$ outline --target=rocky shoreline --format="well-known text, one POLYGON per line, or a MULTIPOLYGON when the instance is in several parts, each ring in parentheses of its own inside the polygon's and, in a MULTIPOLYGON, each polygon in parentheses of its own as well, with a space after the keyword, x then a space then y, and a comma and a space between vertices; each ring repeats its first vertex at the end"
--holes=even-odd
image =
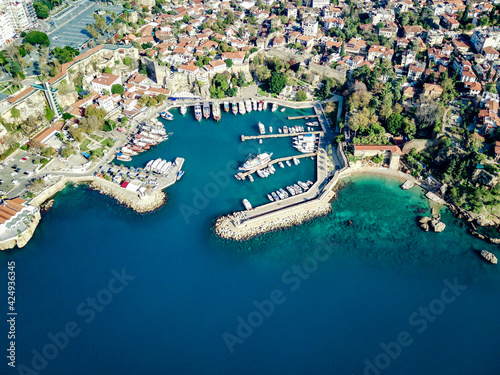
POLYGON ((166 201, 166 195, 163 191, 155 190, 147 190, 145 196, 141 198, 137 193, 126 190, 118 186, 119 187, 112 186, 112 183, 101 179, 96 179, 89 184, 89 188, 95 190, 104 195, 112 197, 119 203, 139 213, 144 213, 154 211, 163 205, 166 201))
POLYGON ((327 215, 332 210, 331 205, 327 204, 314 208, 301 211, 282 218, 274 219, 262 219, 262 223, 260 224, 249 226, 245 226, 245 223, 235 225, 236 218, 234 215, 230 215, 219 217, 216 221, 213 228, 216 234, 220 237, 224 239, 239 241, 245 241, 262 234, 273 231, 282 230, 297 225, 301 224, 312 219, 327 215))

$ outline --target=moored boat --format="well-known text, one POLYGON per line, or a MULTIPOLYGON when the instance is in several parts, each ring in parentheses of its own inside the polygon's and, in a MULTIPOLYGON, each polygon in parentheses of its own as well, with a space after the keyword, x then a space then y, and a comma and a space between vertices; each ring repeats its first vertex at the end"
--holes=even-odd
POLYGON ((258 111, 262 111, 263 107, 263 103, 261 100, 258 104, 258 111))
POLYGON ((245 198, 242 202, 246 210, 253 210, 253 208, 249 201, 246 199, 245 198))
POLYGON ((265 152, 264 153, 260 153, 256 156, 249 154, 249 155, 242 166, 238 169, 244 171, 248 171, 263 166, 269 162, 273 153, 269 153, 265 152))
POLYGON ((124 161, 131 161, 132 159, 130 155, 126 155, 120 152, 116 155, 117 160, 124 161))
POLYGON ((178 180, 176 181, 180 180, 183 175, 184 175, 185 171, 179 171, 177 174, 176 180, 178 180))
POLYGON ((246 111, 245 107, 244 102, 240 102, 239 105, 239 113, 243 115, 244 113, 245 115, 246 111))
POLYGON ((224 101, 224 110, 225 112, 229 112, 229 103, 228 101, 224 101))
POLYGON ((195 117, 197 121, 201 121, 202 117, 201 105, 200 104, 196 104, 194 108, 195 113, 195 117))
POLYGON ((272 202, 274 201, 274 199, 271 194, 267 194, 267 198, 272 202))
POLYGON ((269 132, 272 133, 273 132, 273 128, 271 127, 269 127, 269 132))
POLYGON ((238 106, 236 102, 233 102, 232 107, 232 111, 234 115, 235 113, 235 116, 238 112, 238 106))
POLYGON ((247 176, 249 177, 248 178, 250 182, 254 182, 254 179, 252 175, 251 174, 247 176))
POLYGON ((264 111, 267 110, 268 104, 266 101, 263 101, 263 109, 264 111))
POLYGON ((297 165, 300 163, 299 159, 298 159, 294 157, 293 160, 294 164, 297 165))
POLYGON ((184 115, 187 113, 187 107, 184 105, 183 104, 180 108, 180 112, 183 116, 184 115))
POLYGON ((263 125, 260 121, 258 124, 259 131, 261 135, 265 134, 265 128, 264 123, 263 125))
POLYGON ((271 110, 273 112, 274 112, 278 109, 278 105, 277 103, 273 103, 271 110))
POLYGON ((496 256, 492 253, 485 250, 482 250, 481 253, 481 255, 484 259, 493 264, 497 264, 497 260, 496 256))
POLYGON ((168 120, 170 121, 174 119, 174 117, 171 113, 167 111, 162 111, 160 115, 163 119, 168 120))
POLYGON ((282 161, 281 161, 279 162, 278 163, 278 164, 280 168, 284 168, 284 165, 282 161))
POLYGON ((212 109, 213 117, 215 121, 219 121, 221 118, 220 104, 216 102, 214 102, 212 106, 212 109))
POLYGON ((283 108, 279 111, 284 112, 286 108, 283 108))
POLYGON ((210 117, 210 104, 206 100, 203 104, 203 114, 206 120, 207 119, 210 117))
POLYGON ((252 105, 250 101, 251 100, 249 100, 245 102, 246 112, 249 113, 252 111, 252 105))

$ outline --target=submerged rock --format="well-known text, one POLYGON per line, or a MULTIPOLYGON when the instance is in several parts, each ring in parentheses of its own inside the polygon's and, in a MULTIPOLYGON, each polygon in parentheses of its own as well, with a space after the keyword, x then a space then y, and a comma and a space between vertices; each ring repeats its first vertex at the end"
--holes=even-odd
POLYGON ((431 221, 431 223, 432 227, 435 232, 441 232, 445 229, 446 225, 442 222, 436 219, 435 219, 431 221))

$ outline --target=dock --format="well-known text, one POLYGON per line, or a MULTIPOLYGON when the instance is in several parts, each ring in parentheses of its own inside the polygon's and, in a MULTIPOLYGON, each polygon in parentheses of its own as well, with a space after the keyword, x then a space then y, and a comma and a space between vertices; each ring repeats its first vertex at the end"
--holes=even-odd
POLYGON ((312 118, 317 118, 320 116, 318 115, 305 115, 303 116, 288 116, 288 120, 307 119, 312 118))
POLYGON ((185 160, 184 158, 178 157, 175 160, 175 165, 176 163, 174 170, 166 176, 160 176, 159 181, 158 188, 162 190, 174 184, 177 180, 177 174, 181 169, 185 160))
POLYGON ((271 165, 278 163, 281 161, 283 162, 294 158, 301 159, 299 158, 313 157, 317 156, 317 152, 313 153, 303 154, 284 157, 272 160, 268 163, 264 165, 249 171, 245 172, 240 172, 236 174, 243 180, 249 175, 254 173, 258 170, 266 168, 271 165))
POLYGON ((241 141, 243 142, 247 140, 261 139, 266 138, 272 138, 289 137, 296 136, 300 135, 315 134, 319 135, 321 137, 324 135, 323 131, 310 131, 312 132, 308 132, 290 133, 268 134, 253 136, 249 136, 241 135, 241 141))

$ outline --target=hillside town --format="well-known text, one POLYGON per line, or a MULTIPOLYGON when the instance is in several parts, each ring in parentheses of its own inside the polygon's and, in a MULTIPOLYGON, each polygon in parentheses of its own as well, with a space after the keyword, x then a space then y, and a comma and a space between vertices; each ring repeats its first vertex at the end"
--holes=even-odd
POLYGON ((196 0, 169 2, 164 0, 123 1, 111 4, 83 1, 65 2, 3 2, 0 29, 0 65, 2 69, 0 84, 1 159, 0 188, 4 197, 30 200, 66 176, 73 174, 97 175, 121 185, 134 186, 141 195, 153 188, 150 177, 138 171, 132 173, 110 165, 118 151, 146 126, 153 126, 159 112, 184 103, 189 106, 204 100, 229 100, 262 97, 285 103, 319 101, 323 104, 338 146, 344 149, 352 165, 372 165, 401 170, 420 180, 427 188, 466 211, 500 215, 500 186, 498 180, 500 153, 498 75, 500 63, 500 5, 482 1, 412 1, 362 2, 333 0, 259 1, 210 1, 196 0), (81 30, 75 19, 85 16, 92 20, 81 30))

